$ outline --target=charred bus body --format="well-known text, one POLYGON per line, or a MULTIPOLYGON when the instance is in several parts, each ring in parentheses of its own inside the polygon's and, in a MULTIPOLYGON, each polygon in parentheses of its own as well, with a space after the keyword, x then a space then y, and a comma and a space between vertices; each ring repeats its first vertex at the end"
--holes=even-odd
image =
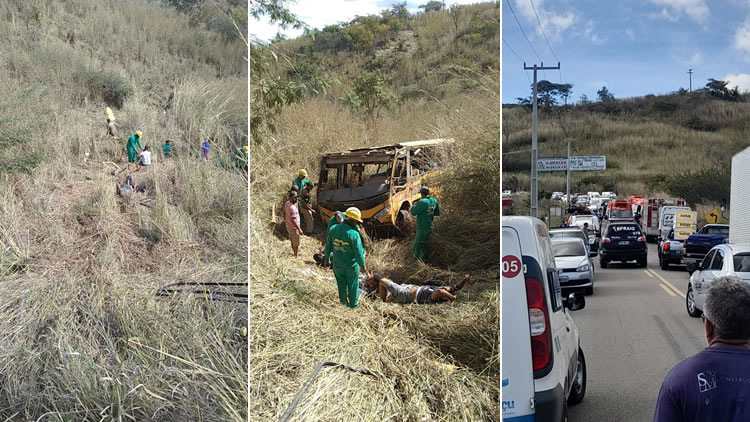
POLYGON ((447 152, 446 147, 454 142, 453 139, 434 139, 405 142, 386 146, 354 149, 343 152, 324 154, 321 160, 320 182, 318 186, 317 199, 321 216, 326 223, 336 211, 344 211, 350 207, 356 207, 360 209, 365 226, 369 228, 402 228, 404 223, 410 219, 409 210, 414 201, 420 198, 419 190, 422 185, 427 185, 435 192, 430 180, 445 166, 447 152))

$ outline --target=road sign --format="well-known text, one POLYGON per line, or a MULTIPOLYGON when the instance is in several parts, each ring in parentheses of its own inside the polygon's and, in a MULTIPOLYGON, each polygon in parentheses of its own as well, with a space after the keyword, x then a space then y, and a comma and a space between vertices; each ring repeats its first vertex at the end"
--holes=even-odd
POLYGON ((718 224, 721 220, 721 214, 719 210, 715 209, 710 212, 704 216, 706 220, 709 224, 718 224))
MULTIPOLYGON (((606 156, 570 156, 570 171, 595 171, 606 170, 606 156)), ((537 160, 537 171, 566 171, 568 159, 566 158, 541 158, 537 160)))
POLYGON ((679 211, 675 214, 674 223, 674 240, 685 240, 696 231, 697 213, 694 211, 679 211))
POLYGON ((550 216, 562 216, 562 208, 560 207, 551 207, 550 210, 550 216))

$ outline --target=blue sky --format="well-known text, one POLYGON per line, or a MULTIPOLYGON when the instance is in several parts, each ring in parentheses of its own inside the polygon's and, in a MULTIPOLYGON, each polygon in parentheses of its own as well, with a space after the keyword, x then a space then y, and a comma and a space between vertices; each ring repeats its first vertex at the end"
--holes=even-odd
MULTIPOLYGON (((379 14, 383 9, 390 9, 392 5, 404 1, 389 0, 298 0, 288 2, 288 8, 310 27, 321 29, 327 25, 350 21, 359 15, 379 14)), ((256 21, 251 18, 249 26, 250 34, 261 40, 267 40, 273 38, 278 30, 277 26, 269 23, 264 19, 256 21)), ((407 1, 407 7, 411 13, 419 12, 418 6, 426 3, 430 0, 422 1, 407 1)), ((477 0, 446 0, 446 5, 455 4, 467 4, 484 2, 477 0)), ((301 35, 303 31, 291 29, 280 32, 291 38, 301 35)))
POLYGON ((523 59, 529 66, 543 61, 546 66, 556 66, 558 57, 562 70, 538 72, 538 79, 574 84, 572 97, 576 102, 583 93, 595 100, 597 90, 604 86, 618 98, 667 93, 689 85, 688 69, 693 68, 692 81, 693 90, 705 86, 708 78, 727 80, 742 90, 750 90, 750 0, 646 0, 624 1, 600 0, 503 0, 502 25, 503 38, 520 58, 503 42, 502 49, 503 103, 516 103, 516 98, 530 96, 532 72, 523 70, 523 59), (550 52, 532 7, 532 1, 554 54, 550 52), (509 2, 539 59, 523 35, 510 10, 509 2))

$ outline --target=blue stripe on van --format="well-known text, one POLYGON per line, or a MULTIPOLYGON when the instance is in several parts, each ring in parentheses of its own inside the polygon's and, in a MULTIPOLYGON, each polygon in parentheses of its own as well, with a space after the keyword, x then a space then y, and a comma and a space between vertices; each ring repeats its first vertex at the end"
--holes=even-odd
POLYGON ((536 421, 535 416, 535 414, 530 414, 528 415, 520 416, 509 418, 503 418, 503 422, 534 422, 536 421))

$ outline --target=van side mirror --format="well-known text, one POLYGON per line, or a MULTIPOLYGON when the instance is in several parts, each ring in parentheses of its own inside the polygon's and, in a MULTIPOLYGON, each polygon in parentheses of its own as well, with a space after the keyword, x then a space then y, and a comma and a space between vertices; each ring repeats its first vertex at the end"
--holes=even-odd
POLYGON ((575 292, 569 294, 567 299, 565 305, 570 311, 576 311, 585 308, 585 299, 583 295, 579 292, 575 292))

